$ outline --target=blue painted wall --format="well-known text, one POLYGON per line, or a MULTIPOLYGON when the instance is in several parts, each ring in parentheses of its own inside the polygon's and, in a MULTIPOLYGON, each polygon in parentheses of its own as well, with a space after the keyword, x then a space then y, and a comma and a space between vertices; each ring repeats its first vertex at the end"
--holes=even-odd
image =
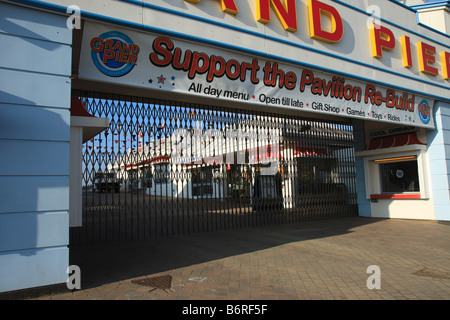
MULTIPOLYGON (((366 183, 365 178, 364 157, 355 157, 356 180, 357 194, 358 212, 359 216, 370 217, 371 213, 370 203, 366 196, 366 183)), ((365 150, 365 128, 363 120, 358 120, 354 119, 353 122, 354 137, 355 149, 356 152, 365 150)))
POLYGON ((431 175, 432 190, 434 202, 435 214, 437 220, 450 220, 450 104, 440 102, 436 102, 434 109, 435 113, 436 131, 430 131, 427 136, 431 175))
POLYGON ((70 109, 71 82, 70 84, 72 31, 67 29, 65 17, 4 3, 0 3, 0 128, 0 292, 63 283, 68 279, 66 271, 69 260, 68 247, 69 169, 70 109))

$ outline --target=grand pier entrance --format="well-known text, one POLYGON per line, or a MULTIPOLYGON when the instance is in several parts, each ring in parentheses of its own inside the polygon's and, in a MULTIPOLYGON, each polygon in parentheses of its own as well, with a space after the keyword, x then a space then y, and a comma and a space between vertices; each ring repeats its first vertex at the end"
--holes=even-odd
POLYGON ((71 227, 70 244, 76 244, 160 237, 279 223, 291 223, 305 220, 357 215, 353 138, 351 123, 336 123, 291 116, 281 117, 273 114, 127 96, 86 92, 73 92, 83 103, 88 112, 95 116, 109 118, 110 125, 108 129, 83 144, 83 158, 82 227, 71 227))

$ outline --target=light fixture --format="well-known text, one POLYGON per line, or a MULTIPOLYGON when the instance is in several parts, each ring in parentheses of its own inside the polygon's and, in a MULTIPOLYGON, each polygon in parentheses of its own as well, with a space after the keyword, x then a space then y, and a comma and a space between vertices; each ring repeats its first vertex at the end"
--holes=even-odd
POLYGON ((378 159, 374 160, 374 162, 379 163, 392 162, 406 160, 413 160, 418 158, 415 156, 404 156, 404 157, 386 158, 382 159, 378 159))

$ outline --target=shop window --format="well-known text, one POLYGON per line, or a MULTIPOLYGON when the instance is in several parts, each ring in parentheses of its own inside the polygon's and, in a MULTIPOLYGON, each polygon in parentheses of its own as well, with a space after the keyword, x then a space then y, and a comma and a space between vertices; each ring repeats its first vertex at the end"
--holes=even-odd
POLYGON ((367 199, 371 199, 375 204, 380 199, 398 200, 402 199, 409 200, 413 199, 424 200, 430 199, 430 192, 431 188, 429 179, 430 171, 426 156, 427 145, 412 144, 414 145, 371 150, 357 152, 357 156, 364 156, 364 161, 366 184, 366 193, 367 199))
POLYGON ((379 168, 381 187, 381 192, 390 194, 399 193, 420 192, 419 177, 418 164, 415 156, 410 156, 406 157, 392 158, 375 160, 375 163, 379 164, 379 168))
POLYGON ((154 166, 154 170, 155 174, 154 173, 155 183, 159 184, 169 182, 170 169, 168 164, 159 164, 154 166))
POLYGON ((213 194, 212 179, 213 174, 212 173, 212 167, 202 167, 198 168, 194 168, 191 170, 192 192, 193 196, 200 196, 211 195, 213 194))
POLYGON ((210 167, 203 167, 199 168, 195 168, 191 170, 192 183, 196 184, 207 183, 211 183, 212 181, 212 168, 210 167))

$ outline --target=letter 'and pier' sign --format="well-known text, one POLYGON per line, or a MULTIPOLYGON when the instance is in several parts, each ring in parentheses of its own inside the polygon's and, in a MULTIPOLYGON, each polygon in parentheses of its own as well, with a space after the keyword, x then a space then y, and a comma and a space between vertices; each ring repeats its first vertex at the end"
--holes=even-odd
MULTIPOLYGON (((433 100, 416 91, 411 92, 391 88, 374 83, 356 80, 336 74, 303 67, 300 54, 298 64, 288 64, 270 60, 263 56, 252 56, 165 36, 117 28, 91 22, 85 22, 79 72, 79 78, 140 88, 146 90, 156 90, 197 96, 232 103, 251 104, 312 112, 433 128, 433 100)), ((412 43, 410 35, 396 35, 389 27, 372 23, 367 33, 371 47, 365 52, 377 61, 399 47, 402 59, 402 68, 417 69, 419 73, 439 79, 439 86, 447 86, 450 75, 450 52, 444 49, 439 52, 435 45, 425 40, 412 43)), ((307 0, 309 37, 330 46, 337 44, 345 38, 344 21, 337 9, 327 3, 315 0, 307 0)), ((268 25, 275 16, 287 33, 296 33, 299 28, 296 0, 256 0, 256 21, 268 25)), ((218 0, 221 10, 230 15, 239 16, 239 2, 232 0, 218 0)), ((185 0, 195 6, 200 0, 185 0)))

